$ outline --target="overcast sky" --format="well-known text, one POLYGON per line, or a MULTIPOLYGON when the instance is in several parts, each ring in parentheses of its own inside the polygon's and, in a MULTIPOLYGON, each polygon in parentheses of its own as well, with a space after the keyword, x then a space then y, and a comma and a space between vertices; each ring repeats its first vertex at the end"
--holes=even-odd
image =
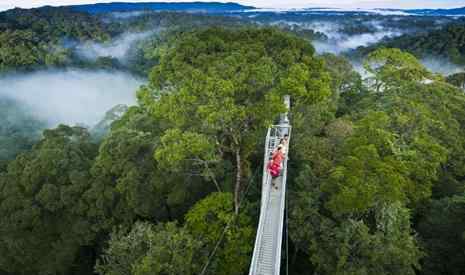
MULTIPOLYGON (((228 1, 217 1, 220 2, 237 2, 243 4, 266 8, 291 8, 314 7, 329 7, 352 8, 448 8, 461 7, 465 6, 465 0, 239 0, 237 1, 232 0, 228 1)), ((193 1, 177 0, 173 1, 167 0, 153 0, 149 1, 143 0, 139 1, 135 0, 104 0, 100 1, 84 0, 0 0, 0 10, 3 10, 15 7, 20 7, 25 8, 36 7, 46 5, 65 5, 86 3, 107 2, 191 2, 193 1)), ((197 0, 197 1, 208 2, 212 1, 197 0)))

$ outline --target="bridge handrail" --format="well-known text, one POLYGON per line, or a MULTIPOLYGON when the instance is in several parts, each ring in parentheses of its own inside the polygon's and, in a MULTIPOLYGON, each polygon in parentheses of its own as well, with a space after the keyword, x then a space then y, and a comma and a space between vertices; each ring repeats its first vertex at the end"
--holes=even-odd
POLYGON ((267 161, 265 161, 269 159, 269 146, 270 142, 271 128, 268 128, 265 144, 264 157, 265 162, 264 162, 262 182, 262 191, 260 212, 258 228, 257 229, 255 244, 250 268, 249 275, 253 275, 257 266, 257 263, 259 255, 259 251, 257 252, 255 248, 257 245, 261 243, 263 229, 266 212, 266 209, 268 202, 269 195, 271 188, 270 176, 267 170, 267 161))
MULTIPOLYGON (((279 227, 277 236, 279 236, 277 242, 278 240, 277 246, 278 248, 276 257, 277 261, 275 263, 275 275, 279 275, 280 273, 281 249, 282 243, 284 215, 286 204, 286 192, 287 188, 286 184, 287 180, 287 168, 289 148, 289 143, 287 148, 286 155, 283 162, 283 171, 282 190, 282 194, 280 204, 280 215, 279 220, 281 224, 279 227)), ((288 138, 288 142, 290 142, 291 138, 291 129, 290 125, 287 129, 288 138)))

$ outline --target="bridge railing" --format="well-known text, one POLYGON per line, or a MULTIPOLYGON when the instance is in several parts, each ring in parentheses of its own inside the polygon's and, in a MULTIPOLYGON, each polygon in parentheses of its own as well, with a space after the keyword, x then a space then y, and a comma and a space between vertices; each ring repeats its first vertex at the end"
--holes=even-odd
MULTIPOLYGON (((275 275, 280 275, 281 254, 281 250, 282 242, 284 217, 286 204, 286 192, 287 188, 286 184, 287 180, 287 167, 288 159, 289 143, 286 151, 286 155, 283 161, 282 176, 283 177, 282 182, 282 192, 280 204, 279 218, 280 224, 278 228, 278 232, 277 237, 278 235, 277 243, 276 247, 277 247, 276 255, 275 268, 275 275)), ((282 134, 288 134, 288 143, 291 139, 291 126, 287 125, 288 126, 284 128, 282 125, 281 127, 286 132, 282 134)))

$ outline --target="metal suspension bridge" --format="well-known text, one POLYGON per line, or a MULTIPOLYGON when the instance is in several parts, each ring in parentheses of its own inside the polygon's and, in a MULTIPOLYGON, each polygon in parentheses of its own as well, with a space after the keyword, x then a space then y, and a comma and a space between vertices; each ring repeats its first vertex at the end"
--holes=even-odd
MULTIPOLYGON (((279 144, 281 139, 287 135, 288 139, 286 147, 288 146, 291 136, 291 127, 287 113, 281 115, 279 124, 271 126, 267 132, 265 148, 263 174, 259 223, 257 231, 254 249, 249 272, 249 275, 279 275, 281 267, 281 254, 282 240, 284 225, 284 218, 286 206, 286 184, 287 176, 288 148, 285 149, 285 152, 280 175, 273 179, 267 169, 267 164, 271 161, 273 152, 279 144)), ((224 229, 222 235, 208 258, 207 262, 204 266, 200 275, 206 274, 207 269, 219 246, 222 241, 229 226, 229 223, 224 229)), ((288 111, 290 108, 290 96, 285 96, 284 101, 288 111)))
MULTIPOLYGON (((270 160, 273 152, 279 144, 280 139, 287 135, 290 142, 291 132, 291 128, 287 113, 280 116, 280 123, 269 128, 267 133, 265 147, 264 164, 262 184, 261 204, 259 221, 249 275, 279 275, 281 266, 281 251, 285 209, 286 207, 286 193, 287 163, 288 159, 287 154, 288 149, 286 147, 286 152, 282 167, 282 172, 280 176, 273 179, 267 169, 267 164, 270 160), (271 186, 276 185, 277 189, 271 186)), ((290 103, 290 98, 286 95, 285 103, 289 111, 290 103)))

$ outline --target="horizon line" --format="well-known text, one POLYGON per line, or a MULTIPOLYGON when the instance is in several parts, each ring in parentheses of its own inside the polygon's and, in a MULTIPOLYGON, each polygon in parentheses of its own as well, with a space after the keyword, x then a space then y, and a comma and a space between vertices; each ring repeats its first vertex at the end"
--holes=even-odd
POLYGON ((135 2, 125 0, 127 1, 111 1, 107 2, 85 3, 61 4, 51 4, 53 3, 37 6, 27 7, 15 6, 7 4, 0 4, 0 12, 2 12, 14 9, 23 9, 27 10, 32 9, 36 9, 46 7, 67 7, 87 5, 112 4, 155 4, 159 3, 170 4, 190 4, 194 3, 201 4, 235 4, 246 7, 250 10, 254 10, 258 11, 262 10, 273 11, 289 11, 318 10, 325 11, 323 10, 360 11, 401 11, 424 10, 451 10, 465 8, 465 4, 454 7, 444 7, 440 8, 428 7, 409 8, 377 7, 370 8, 364 7, 354 7, 334 6, 330 5, 326 6, 319 5, 303 7, 291 7, 287 8, 277 7, 269 7, 244 4, 232 1, 176 1, 172 2, 162 1, 153 1, 135 2))

